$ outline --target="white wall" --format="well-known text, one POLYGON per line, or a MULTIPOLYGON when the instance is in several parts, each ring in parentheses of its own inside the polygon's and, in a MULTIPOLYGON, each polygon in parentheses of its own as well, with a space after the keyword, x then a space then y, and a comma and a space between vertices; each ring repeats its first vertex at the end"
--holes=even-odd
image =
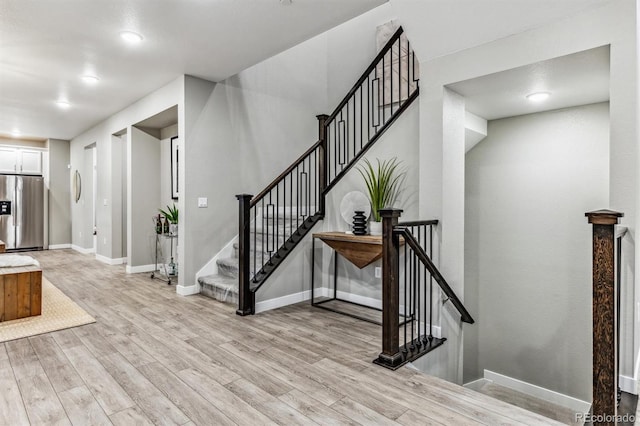
MULTIPOLYGON (((183 109, 184 76, 180 77, 105 120, 71 140, 71 156, 72 172, 77 169, 82 170, 84 166, 83 150, 85 146, 96 143, 98 151, 98 200, 108 200, 105 207, 102 202, 98 203, 98 232, 101 237, 97 252, 104 259, 116 259, 121 257, 122 220, 113 220, 117 217, 121 217, 122 209, 120 203, 114 203, 113 199, 121 199, 123 190, 121 179, 113 170, 115 162, 122 154, 116 150, 112 150, 112 135, 121 131, 132 125, 178 104, 179 116, 183 109), (118 240, 114 247, 114 239, 118 240), (108 238, 105 245, 104 237, 108 238)), ((82 206, 72 202, 71 214, 72 224, 72 243, 81 248, 87 247, 80 235, 91 231, 91 224, 82 220, 82 206)))
POLYGON ((591 230, 582 220, 584 213, 607 205, 609 196, 609 117, 608 102, 498 120, 489 122, 487 138, 466 155, 465 246, 465 303, 475 313, 476 324, 465 332, 465 383, 480 378, 486 369, 586 401, 591 401, 592 359, 590 267, 591 253, 591 230))
POLYGON ((160 141, 147 133, 132 126, 129 133, 130 141, 128 145, 130 152, 128 156, 130 167, 129 173, 131 184, 127 203, 131 212, 127 219, 130 227, 128 235, 128 245, 127 249, 129 260, 128 267, 134 268, 142 266, 154 264, 155 260, 155 241, 156 235, 152 217, 159 215, 158 210, 160 204, 160 141))
MULTIPOLYGON (((464 253, 464 187, 464 150, 460 151, 456 138, 450 139, 447 129, 450 124, 448 117, 456 112, 445 99, 444 87, 449 84, 609 44, 611 45, 610 128, 610 192, 609 207, 625 212, 623 223, 629 227, 634 240, 638 239, 636 224, 639 211, 637 207, 638 121, 637 14, 635 1, 622 1, 548 25, 428 61, 421 61, 420 102, 420 161, 421 167, 420 216, 441 218, 441 252, 440 269, 458 294, 464 297, 464 256, 453 256, 454 253, 464 253)), ((391 1, 391 3, 420 58, 420 12, 411 2, 391 1)), ((462 382, 461 368, 445 364, 458 363, 458 357, 450 357, 439 371, 430 371, 455 382, 462 382)), ((629 266, 630 285, 640 287, 640 280, 633 277, 633 268, 629 266)), ((459 324, 453 324, 451 329, 443 329, 444 335, 456 334, 459 324)), ((638 262, 639 251, 633 254, 632 247, 625 247, 638 262)), ((639 327, 635 327, 635 344, 637 351, 639 327)), ((576 222, 585 221, 584 217, 575 217, 576 222)), ((635 291, 637 301, 640 291, 635 291)), ((448 340, 447 345, 457 344, 448 340)))
POLYGON ((69 164, 70 146, 70 142, 66 140, 48 139, 48 146, 49 160, 48 171, 49 177, 48 182, 49 188, 49 245, 67 245, 71 244, 71 222, 70 218, 71 198, 71 191, 70 187, 71 177, 71 172, 67 165, 69 164))
MULTIPOLYGON (((257 194, 318 139, 316 115, 330 112, 345 95, 375 55, 375 26, 392 19, 389 6, 385 5, 264 61, 222 82, 215 84, 188 77, 186 90, 187 132, 184 147, 189 169, 186 173, 186 198, 181 196, 180 205, 184 204, 186 234, 181 243, 180 257, 185 264, 184 277, 180 276, 182 286, 192 286, 195 282, 195 273, 237 234, 237 202, 235 195, 241 193, 257 194), (197 209, 197 197, 208 197, 209 209, 197 209)), ((275 274, 258 294, 258 298, 288 293, 287 284, 273 284, 280 279, 275 274), (267 288, 274 286, 272 294, 267 288)), ((198 289, 182 290, 185 294, 198 289)))

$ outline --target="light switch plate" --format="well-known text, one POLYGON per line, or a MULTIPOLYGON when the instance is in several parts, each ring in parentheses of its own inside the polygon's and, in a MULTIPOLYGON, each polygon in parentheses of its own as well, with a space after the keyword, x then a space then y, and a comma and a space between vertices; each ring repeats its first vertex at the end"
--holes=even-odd
POLYGON ((380 267, 375 267, 374 274, 375 274, 375 278, 381 278, 382 276, 382 268, 380 267))
POLYGON ((103 199, 103 206, 107 206, 107 199, 103 199))
POLYGON ((207 208, 208 206, 208 199, 205 197, 199 197, 198 200, 198 208, 207 208))

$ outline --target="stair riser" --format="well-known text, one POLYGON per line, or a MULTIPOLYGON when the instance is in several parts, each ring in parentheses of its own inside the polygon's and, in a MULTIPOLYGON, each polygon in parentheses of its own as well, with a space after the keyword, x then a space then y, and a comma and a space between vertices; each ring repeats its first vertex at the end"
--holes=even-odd
POLYGON ((232 290, 228 291, 222 288, 216 287, 206 284, 201 284, 201 289, 200 294, 217 300, 226 303, 236 305, 238 304, 238 295, 237 291, 232 290))

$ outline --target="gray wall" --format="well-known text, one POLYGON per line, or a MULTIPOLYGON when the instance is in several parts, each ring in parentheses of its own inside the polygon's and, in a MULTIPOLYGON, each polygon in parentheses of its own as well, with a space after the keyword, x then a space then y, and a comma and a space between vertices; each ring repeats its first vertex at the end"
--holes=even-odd
POLYGON ((160 140, 132 126, 129 135, 130 162, 131 190, 129 196, 128 205, 131 211, 129 222, 131 229, 131 237, 128 241, 129 265, 133 267, 154 264, 155 232, 153 225, 152 218, 158 215, 158 209, 160 201, 160 140))
POLYGON ((71 177, 71 170, 67 167, 70 162, 70 142, 66 140, 48 139, 49 163, 49 245, 71 244, 71 191, 70 187, 71 177))
POLYGON ((584 212, 607 206, 609 194, 609 103, 591 105, 492 121, 488 124, 488 137, 466 154, 465 247, 465 302, 476 319, 476 325, 465 330, 464 381, 468 382, 480 377, 486 369, 587 401, 591 401, 591 269, 591 227, 587 225, 584 212))

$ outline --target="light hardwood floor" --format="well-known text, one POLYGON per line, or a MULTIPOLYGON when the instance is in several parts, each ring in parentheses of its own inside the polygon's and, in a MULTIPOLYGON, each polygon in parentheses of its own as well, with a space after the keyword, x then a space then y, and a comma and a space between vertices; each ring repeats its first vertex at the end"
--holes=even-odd
POLYGON ((5 343, 0 346, 0 425, 40 424, 107 425, 159 424, 200 425, 322 424, 485 425, 509 424, 546 425, 555 423, 549 419, 450 383, 403 368, 393 372, 372 364, 371 360, 379 353, 380 327, 301 304, 249 317, 236 317, 233 307, 200 296, 180 297, 175 294, 175 288, 150 279, 147 274, 126 275, 123 267, 102 265, 90 256, 65 250, 32 253, 40 260, 46 277, 97 319, 98 323, 5 343))

